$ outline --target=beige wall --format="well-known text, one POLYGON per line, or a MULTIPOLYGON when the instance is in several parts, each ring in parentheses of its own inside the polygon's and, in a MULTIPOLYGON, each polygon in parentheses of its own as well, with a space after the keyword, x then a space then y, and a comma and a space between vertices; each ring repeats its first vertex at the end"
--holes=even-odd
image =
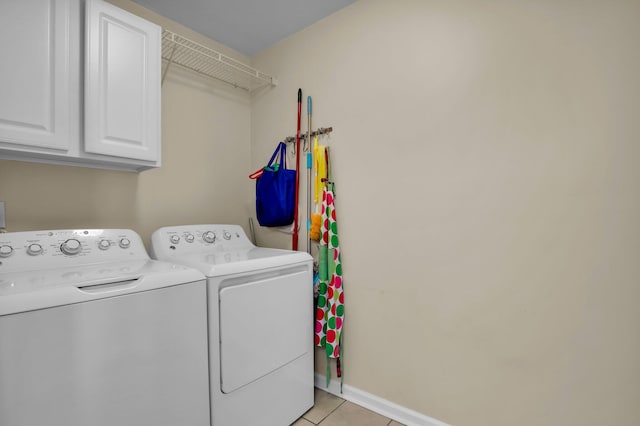
MULTIPOLYGON (((640 414, 640 261, 640 190, 640 143, 640 48, 640 4, 635 1, 461 1, 455 2, 362 0, 252 58, 253 66, 279 76, 280 86, 259 93, 251 100, 242 92, 172 69, 163 88, 163 168, 138 174, 0 160, 0 199, 6 201, 9 231, 74 227, 121 227, 137 229, 145 239, 160 225, 206 222, 244 223, 252 211, 252 184, 246 174, 263 164, 278 140, 295 132, 296 88, 314 97, 314 126, 334 126, 331 144, 346 284, 345 383, 455 425, 637 425, 640 414)), ((125 0, 112 0, 116 4, 205 43, 212 43, 125 0)), ((260 228, 258 242, 288 248, 289 236, 260 228)))
MULTIPOLYGON (((162 90, 162 167, 156 170, 146 171, 139 174, 74 167, 34 164, 12 161, 0 161, 0 199, 6 202, 8 231, 43 229, 120 227, 136 229, 148 243, 151 233, 160 226, 202 223, 238 223, 246 227, 250 209, 250 183, 246 176, 250 173, 250 100, 247 93, 224 84, 198 77, 177 68, 170 68, 162 90)), ((206 44, 239 60, 248 61, 245 57, 179 25, 126 0, 114 0, 113 3, 179 33, 206 44)))
MULTIPOLYGON (((334 126, 330 141, 345 275, 346 315, 344 342, 345 383, 457 426, 637 425, 640 420, 640 190, 640 52, 639 1, 488 1, 362 0, 252 58, 254 66, 277 75, 281 85, 254 98, 252 106, 252 167, 262 165, 278 139, 295 132, 296 92, 299 87, 314 98, 314 126, 334 126)), ((259 242, 287 247, 290 238, 261 228, 259 242)))

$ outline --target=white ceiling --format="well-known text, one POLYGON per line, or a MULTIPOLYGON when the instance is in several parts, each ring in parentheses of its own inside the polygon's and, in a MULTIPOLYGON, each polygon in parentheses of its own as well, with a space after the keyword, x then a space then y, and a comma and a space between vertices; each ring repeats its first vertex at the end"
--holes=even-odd
POLYGON ((178 0, 133 0, 134 2, 173 20, 246 55, 250 56, 350 4, 356 0, 178 0))

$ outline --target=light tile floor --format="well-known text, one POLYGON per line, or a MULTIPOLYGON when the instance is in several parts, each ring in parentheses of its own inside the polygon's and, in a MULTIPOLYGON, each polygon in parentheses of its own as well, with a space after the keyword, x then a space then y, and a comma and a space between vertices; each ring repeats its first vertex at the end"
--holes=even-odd
POLYGON ((336 396, 316 388, 315 391, 315 405, 291 426, 312 426, 316 425, 325 426, 402 426, 401 424, 336 396))

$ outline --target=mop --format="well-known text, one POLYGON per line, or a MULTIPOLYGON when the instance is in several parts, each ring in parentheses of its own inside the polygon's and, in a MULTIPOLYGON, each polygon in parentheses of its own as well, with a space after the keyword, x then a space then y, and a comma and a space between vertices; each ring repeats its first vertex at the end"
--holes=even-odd
POLYGON ((298 103, 297 118, 296 145, 296 167, 295 196, 294 219, 292 242, 292 250, 297 251, 298 249, 299 208, 299 187, 300 165, 300 138, 301 116, 302 94, 302 90, 299 88, 297 103, 298 103))
POLYGON ((311 254, 311 193, 312 186, 311 181, 313 161, 312 155, 311 142, 312 116, 312 99, 310 95, 307 99, 308 127, 307 138, 307 146, 309 150, 307 154, 307 207, 306 211, 307 217, 307 252, 311 254))

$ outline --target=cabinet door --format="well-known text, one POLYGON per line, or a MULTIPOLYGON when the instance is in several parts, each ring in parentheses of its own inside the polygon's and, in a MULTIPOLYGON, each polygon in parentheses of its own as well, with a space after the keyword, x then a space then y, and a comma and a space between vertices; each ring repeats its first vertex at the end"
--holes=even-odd
MULTIPOLYGON (((0 1, 0 52, 2 56, 0 63, 0 147, 26 151, 31 147, 65 151, 69 148, 72 129, 72 102, 78 103, 78 73, 70 62, 73 54, 71 50, 74 34, 70 31, 71 7, 69 0, 29 0, 25 1, 0 1)), ((77 117, 74 122, 77 127, 77 117)))
POLYGON ((161 27, 101 0, 89 0, 86 4, 85 75, 85 152, 150 161, 160 161, 160 121, 161 27))

